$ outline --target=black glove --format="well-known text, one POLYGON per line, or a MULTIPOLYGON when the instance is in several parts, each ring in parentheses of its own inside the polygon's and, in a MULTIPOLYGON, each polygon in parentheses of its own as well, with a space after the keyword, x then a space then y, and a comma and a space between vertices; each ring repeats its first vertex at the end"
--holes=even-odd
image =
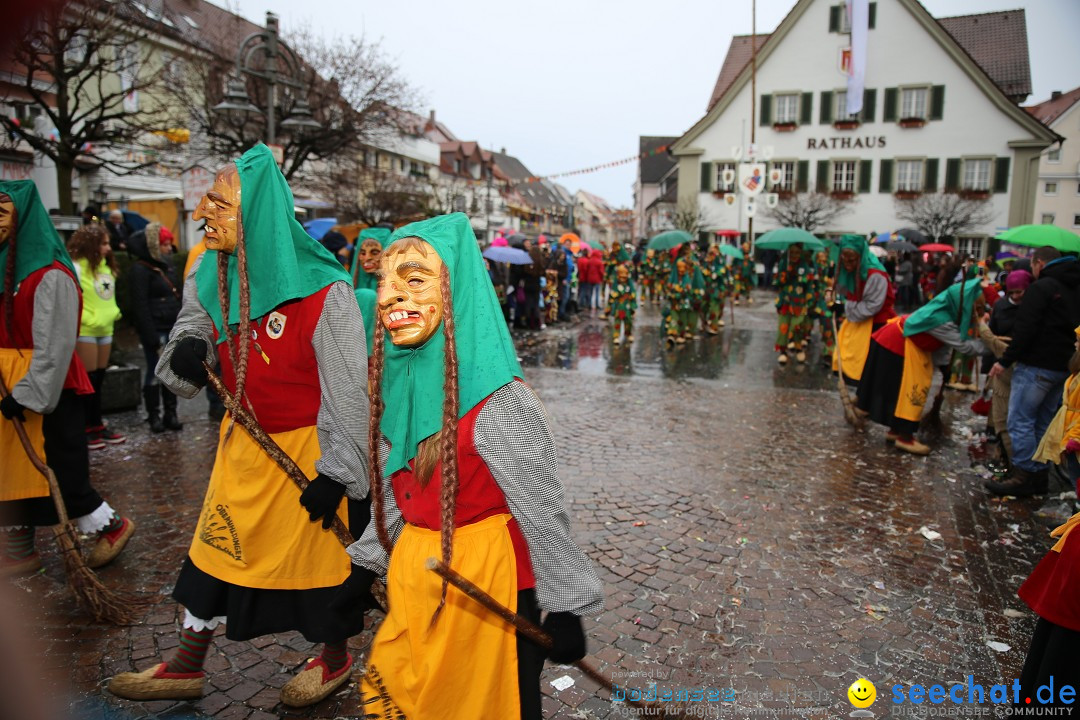
POLYGON ((362 616, 368 609, 377 608, 378 604, 371 592, 371 588, 376 577, 376 573, 353 563, 349 577, 340 585, 336 588, 327 606, 329 610, 349 625, 354 625, 362 622, 362 616))
POLYGON ((321 473, 314 478, 300 496, 300 503, 309 513, 310 521, 315 522, 321 519, 323 528, 329 530, 346 489, 344 485, 321 473))
POLYGON ((548 652, 548 657, 551 661, 562 664, 569 664, 581 659, 586 655, 586 640, 580 616, 567 612, 549 612, 542 624, 542 629, 551 636, 553 643, 552 649, 548 652))
POLYGON ((0 401, 0 413, 6 419, 11 420, 16 417, 21 421, 25 422, 25 417, 23 412, 24 408, 10 393, 0 401))
POLYGON ((203 363, 206 357, 207 345, 204 340, 188 336, 179 341, 170 359, 170 368, 177 376, 194 384, 201 386, 207 382, 207 373, 203 363))

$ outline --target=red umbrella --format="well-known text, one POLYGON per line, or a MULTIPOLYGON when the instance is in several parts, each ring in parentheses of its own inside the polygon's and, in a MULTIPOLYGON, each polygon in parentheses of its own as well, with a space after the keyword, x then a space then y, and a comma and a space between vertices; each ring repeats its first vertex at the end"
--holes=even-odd
POLYGON ((742 234, 737 230, 725 229, 716 231, 715 234, 720 237, 738 238, 742 234))
POLYGON ((954 247, 948 244, 936 243, 930 243, 919 246, 918 250, 925 252, 954 252, 954 247))

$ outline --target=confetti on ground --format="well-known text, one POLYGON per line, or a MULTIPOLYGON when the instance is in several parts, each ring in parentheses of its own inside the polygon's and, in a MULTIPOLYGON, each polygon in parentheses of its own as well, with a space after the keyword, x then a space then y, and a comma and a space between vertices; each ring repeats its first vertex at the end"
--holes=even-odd
POLYGON ((1001 653, 1008 652, 1012 648, 1007 644, 996 641, 987 641, 987 646, 991 649, 1001 653))
POLYGON ((940 540, 943 536, 938 532, 930 529, 926 526, 921 526, 918 532, 925 538, 932 541, 940 540))
POLYGON ((558 691, 564 690, 574 685, 575 683, 574 679, 568 675, 564 675, 551 681, 550 684, 558 691))

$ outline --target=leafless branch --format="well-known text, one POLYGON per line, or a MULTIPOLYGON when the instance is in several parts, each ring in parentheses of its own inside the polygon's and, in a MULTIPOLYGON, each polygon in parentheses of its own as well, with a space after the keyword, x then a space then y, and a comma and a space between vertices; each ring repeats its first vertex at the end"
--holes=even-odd
POLYGON ((977 226, 989 223, 993 219, 988 197, 968 197, 955 193, 925 193, 913 199, 896 200, 897 217, 911 223, 928 237, 937 240, 950 239, 963 232, 977 226))
POLYGON ((814 192, 794 194, 780 200, 776 207, 766 209, 764 215, 784 227, 797 227, 812 232, 831 224, 851 211, 851 201, 837 198, 827 194, 814 192))

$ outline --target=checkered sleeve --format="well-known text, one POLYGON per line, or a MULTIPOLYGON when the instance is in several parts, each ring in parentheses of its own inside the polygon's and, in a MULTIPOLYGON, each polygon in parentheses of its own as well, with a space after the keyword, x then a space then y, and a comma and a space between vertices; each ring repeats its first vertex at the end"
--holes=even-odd
POLYGON ((321 314, 312 338, 312 344, 316 357, 321 393, 321 399, 317 419, 317 431, 322 455, 315 465, 316 471, 330 477, 346 486, 349 497, 360 501, 368 496, 368 457, 367 446, 369 403, 367 393, 367 352, 362 318, 355 296, 346 282, 335 282, 327 292, 321 314))
POLYGON ((186 337, 196 337, 205 341, 207 346, 207 354, 206 361, 212 366, 216 364, 217 358, 214 340, 213 322, 198 298, 195 273, 205 258, 204 254, 196 259, 191 270, 185 280, 182 295, 182 307, 170 334, 169 340, 161 354, 155 370, 155 375, 176 395, 186 398, 192 398, 198 393, 201 387, 175 375, 170 366, 171 357, 179 341, 186 337))
POLYGON ((490 396, 477 418, 474 438, 477 449, 500 487, 527 543, 535 577, 538 603, 546 611, 567 611, 582 615, 596 614, 604 609, 603 586, 590 560, 572 538, 569 515, 564 508, 564 491, 559 479, 555 446, 542 404, 532 389, 518 380, 504 386, 490 396))
MULTIPOLYGON (((389 557, 380 544, 377 535, 373 516, 372 521, 367 526, 362 536, 346 549, 353 563, 383 575, 387 573, 389 557)), ((390 481, 384 480, 383 487, 384 509, 388 533, 392 544, 394 545, 405 523, 396 502, 390 481)), ((381 471, 385 469, 385 459, 389 453, 389 445, 384 438, 380 442, 379 454, 381 471)))

